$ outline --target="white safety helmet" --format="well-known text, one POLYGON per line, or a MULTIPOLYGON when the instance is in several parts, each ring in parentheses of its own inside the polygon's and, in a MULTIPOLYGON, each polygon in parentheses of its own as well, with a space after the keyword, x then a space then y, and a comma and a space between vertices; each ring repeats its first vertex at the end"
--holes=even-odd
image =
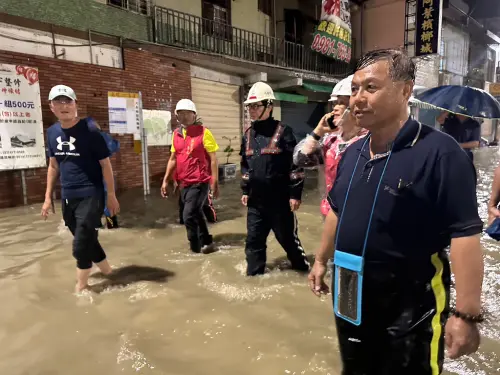
POLYGON ((197 112, 195 104, 192 101, 188 99, 181 99, 177 104, 175 109, 175 113, 176 115, 179 110, 193 111, 196 115, 197 112))
POLYGON ((248 95, 247 100, 243 104, 250 104, 255 103, 266 100, 275 100, 275 97, 272 88, 267 84, 263 82, 256 82, 251 88, 248 95))
POLYGON ((338 100, 338 96, 351 96, 352 88, 351 90, 353 75, 351 75, 336 84, 332 91, 331 96, 329 100, 330 102, 338 100))

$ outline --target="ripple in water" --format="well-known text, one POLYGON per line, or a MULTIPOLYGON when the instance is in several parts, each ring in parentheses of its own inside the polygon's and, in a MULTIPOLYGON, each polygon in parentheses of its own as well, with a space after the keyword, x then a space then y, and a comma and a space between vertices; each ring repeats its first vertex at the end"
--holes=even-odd
MULTIPOLYGON (((227 272, 217 271, 212 262, 208 260, 201 265, 201 286, 210 291, 217 294, 225 299, 229 301, 251 301, 271 299, 282 290, 285 286, 280 284, 268 285, 262 285, 264 281, 273 278, 273 272, 260 276, 248 279, 248 283, 237 285, 232 284, 230 281, 218 281, 221 275, 227 279, 227 272), (248 285, 251 283, 259 283, 260 285, 248 285)), ((238 273, 237 277, 245 276, 246 264, 244 261, 238 263, 235 267, 238 273)))
MULTIPOLYGON (((127 362, 131 362, 131 368, 138 372, 144 369, 154 369, 155 367, 149 363, 146 357, 141 351, 135 350, 132 341, 129 339, 127 334, 122 334, 120 337, 120 347, 119 351, 117 355, 117 364, 123 364, 127 362)), ((125 368, 122 369, 125 370, 125 368)))

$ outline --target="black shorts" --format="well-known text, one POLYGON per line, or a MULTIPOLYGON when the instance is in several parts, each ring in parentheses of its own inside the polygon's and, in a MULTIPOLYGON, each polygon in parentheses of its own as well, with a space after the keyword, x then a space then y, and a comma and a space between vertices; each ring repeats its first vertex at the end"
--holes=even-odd
POLYGON ((88 269, 92 267, 92 263, 98 263, 107 258, 98 240, 98 230, 101 226, 101 220, 104 210, 104 193, 90 197, 69 199, 63 199, 62 210, 63 217, 65 224, 70 230, 74 237, 73 244, 73 255, 77 262, 78 269, 88 269))

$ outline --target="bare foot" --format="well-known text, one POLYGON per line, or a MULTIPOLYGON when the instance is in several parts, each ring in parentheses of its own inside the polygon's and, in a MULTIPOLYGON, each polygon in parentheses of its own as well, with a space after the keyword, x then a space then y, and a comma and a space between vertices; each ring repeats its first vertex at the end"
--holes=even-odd
POLYGON ((84 285, 77 283, 75 287, 75 293, 80 293, 85 290, 90 290, 90 286, 88 284, 84 285))

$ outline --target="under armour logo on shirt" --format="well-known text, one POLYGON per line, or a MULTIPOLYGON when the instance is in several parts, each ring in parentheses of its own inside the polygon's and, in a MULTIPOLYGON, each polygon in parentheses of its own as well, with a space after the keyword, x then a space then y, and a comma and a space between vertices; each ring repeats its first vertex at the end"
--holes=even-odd
POLYGON ((57 145, 57 149, 61 151, 62 151, 63 147, 63 145, 65 145, 69 147, 69 151, 74 151, 76 148, 74 144, 74 142, 77 140, 73 137, 71 137, 70 136, 69 141, 62 141, 62 139, 59 135, 56 140, 58 144, 57 145))

